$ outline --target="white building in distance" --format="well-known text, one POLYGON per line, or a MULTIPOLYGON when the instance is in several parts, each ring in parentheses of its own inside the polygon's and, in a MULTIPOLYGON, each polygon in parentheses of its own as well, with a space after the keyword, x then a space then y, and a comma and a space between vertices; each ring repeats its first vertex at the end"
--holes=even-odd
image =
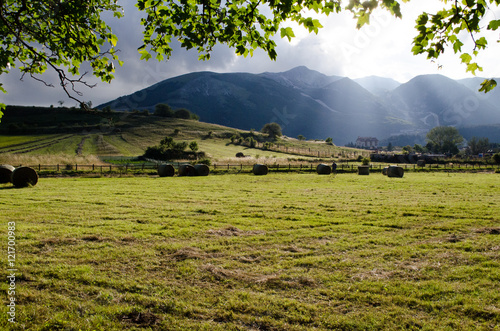
POLYGON ((378 148, 378 139, 374 137, 358 137, 355 144, 355 146, 361 148, 374 148, 372 149, 378 148))

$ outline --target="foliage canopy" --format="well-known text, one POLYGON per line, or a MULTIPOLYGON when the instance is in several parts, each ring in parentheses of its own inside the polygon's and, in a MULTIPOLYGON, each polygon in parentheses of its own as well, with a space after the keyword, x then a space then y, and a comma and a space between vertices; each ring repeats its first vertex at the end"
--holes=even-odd
POLYGON ((269 123, 265 124, 261 130, 262 133, 264 133, 268 134, 270 138, 274 139, 278 137, 282 136, 282 130, 279 124, 278 124, 274 122, 273 123, 269 123))
POLYGON ((439 126, 432 129, 427 133, 426 138, 428 141, 428 149, 440 153, 451 153, 455 154, 458 153, 458 149, 457 145, 463 142, 464 138, 460 135, 459 131, 455 127, 447 126, 439 126))
MULTIPOLYGON (((292 21, 316 34, 323 25, 310 14, 315 13, 327 15, 345 10, 352 12, 359 28, 369 23, 371 13, 380 6, 396 17, 402 18, 400 4, 411 0, 350 0, 346 7, 341 0, 276 1, 272 0, 234 0, 230 1, 206 0, 175 1, 169 0, 138 0, 136 6, 143 13, 143 44, 138 48, 142 59, 148 60, 154 56, 160 61, 172 54, 171 42, 177 39, 185 49, 196 49, 200 54, 200 59, 208 59, 215 44, 226 44, 235 49, 237 54, 249 56, 257 49, 264 49, 272 60, 277 57, 276 44, 273 38, 276 34, 289 40, 295 36, 293 29, 285 25, 292 21)), ((104 12, 119 18, 123 16, 122 8, 116 0, 59 1, 53 0, 1 0, 0 5, 0 75, 16 67, 25 75, 41 80, 37 75, 44 73, 49 68, 57 72, 61 86, 69 97, 79 102, 84 109, 89 107, 78 99, 81 95, 75 87, 79 84, 88 84, 83 80, 85 73, 80 73, 82 63, 89 63, 95 76, 106 82, 112 81, 116 63, 122 65, 117 55, 117 38, 103 17, 104 12)), ((500 26, 500 20, 482 21, 490 8, 499 6, 500 0, 436 0, 444 3, 445 8, 433 14, 422 13, 417 21, 417 31, 412 52, 416 54, 426 54, 429 59, 437 59, 447 47, 453 49, 465 65, 467 71, 474 73, 483 69, 473 60, 475 56, 487 47, 489 40, 479 35, 485 29, 496 31, 500 26), (464 31, 472 39, 475 48, 469 53, 462 51, 464 31)), ((496 86, 495 80, 485 80, 480 90, 487 92, 496 86)), ((0 84, 0 91, 5 91, 0 84)))

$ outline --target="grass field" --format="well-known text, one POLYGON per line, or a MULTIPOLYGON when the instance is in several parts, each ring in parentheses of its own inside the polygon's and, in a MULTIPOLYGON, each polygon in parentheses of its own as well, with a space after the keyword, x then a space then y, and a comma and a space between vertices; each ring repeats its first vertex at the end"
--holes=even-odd
MULTIPOLYGON (((42 179, 34 188, 12 189, 9 185, 0 186, 0 213, 3 227, 2 250, 7 253, 7 223, 15 221, 16 251, 16 325, 7 321, 6 300, 0 309, 0 328, 6 330, 385 330, 499 330, 500 323, 500 175, 487 173, 469 174, 407 173, 403 179, 388 178, 379 174, 323 176, 308 174, 232 175, 162 178, 151 177, 42 179)), ((0 277, 5 280, 8 275, 7 256, 4 252, 0 277)), ((6 293, 9 285, 4 281, 0 288, 6 293)))
MULTIPOLYGON (((208 123, 190 120, 167 118, 163 118, 152 116, 147 117, 125 113, 119 115, 117 112, 112 126, 107 122, 96 115, 94 121, 101 119, 102 124, 78 128, 64 126, 58 129, 59 133, 32 135, 0 135, 0 163, 15 164, 38 164, 48 160, 47 156, 65 154, 69 164, 79 163, 81 159, 89 156, 100 157, 115 156, 136 157, 142 155, 148 147, 158 145, 162 139, 168 136, 173 136, 176 141, 197 142, 201 151, 205 152, 212 162, 226 162, 240 152, 255 158, 265 157, 267 158, 315 160, 318 152, 322 157, 330 159, 332 155, 342 155, 346 157, 356 157, 361 154, 367 155, 368 151, 329 145, 322 141, 301 141, 291 138, 279 139, 272 151, 259 148, 251 148, 241 145, 230 144, 230 137, 234 135, 249 136, 250 132, 208 123), (21 163, 14 163, 12 158, 21 163), (277 150, 279 144, 282 150, 277 150), (313 155, 313 157, 303 155, 313 155)), ((68 122, 72 123, 88 116, 84 114, 70 112, 63 117, 68 122)), ((43 116, 39 114, 37 118, 44 118, 43 124, 60 126, 50 113, 43 116)), ((36 128, 42 132, 55 128, 40 126, 36 128)), ((260 136, 260 140, 267 139, 258 132, 254 132, 254 137, 260 136)), ((50 164, 56 164, 55 160, 50 164)))

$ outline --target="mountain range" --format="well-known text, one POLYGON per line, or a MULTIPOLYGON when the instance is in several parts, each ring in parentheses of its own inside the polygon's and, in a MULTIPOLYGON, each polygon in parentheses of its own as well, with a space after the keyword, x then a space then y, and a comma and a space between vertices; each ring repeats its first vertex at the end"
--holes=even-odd
POLYGON ((279 123, 285 135, 293 137, 302 135, 309 139, 324 139, 330 136, 335 144, 342 145, 356 140, 358 136, 373 136, 381 140, 397 134, 421 134, 436 126, 443 125, 462 127, 500 123, 500 87, 485 95, 476 91, 480 86, 481 78, 454 80, 441 75, 426 75, 418 76, 403 84, 391 79, 373 76, 354 80, 346 77, 325 75, 302 66, 285 72, 275 73, 266 72, 261 74, 233 73, 194 72, 165 80, 147 88, 100 105, 98 109, 108 106, 115 110, 153 110, 156 104, 166 103, 174 109, 185 108, 197 114, 202 121, 250 130, 260 130, 265 123, 274 122, 279 123))

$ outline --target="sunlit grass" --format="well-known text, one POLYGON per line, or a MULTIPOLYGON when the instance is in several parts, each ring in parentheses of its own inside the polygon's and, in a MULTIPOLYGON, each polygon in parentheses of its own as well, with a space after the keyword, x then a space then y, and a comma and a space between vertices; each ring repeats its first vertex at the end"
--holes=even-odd
MULTIPOLYGON (((368 329, 487 330, 498 328, 500 324, 500 234, 500 177, 496 174, 430 174, 409 173, 399 180, 379 175, 361 176, 353 175, 321 176, 310 174, 231 175, 190 178, 144 178, 42 179, 34 188, 10 190, 8 185, 0 186, 0 211, 4 223, 16 222, 18 280, 16 325, 12 326, 3 317, 0 326, 16 330, 120 330, 124 329, 239 330, 364 330, 368 329)), ((7 271, 4 264, 0 276, 5 279, 7 271)), ((6 317, 6 306, 2 305, 0 313, 6 317)), ((2 290, 7 290, 7 282, 2 282, 2 290)))
POLYGON ((10 164, 14 166, 25 165, 33 166, 40 165, 63 165, 70 164, 68 165, 83 164, 89 165, 93 164, 98 165, 105 164, 97 156, 93 155, 83 155, 85 156, 69 155, 64 153, 48 154, 13 154, 8 153, 4 154, 0 154, 0 164, 10 164))

